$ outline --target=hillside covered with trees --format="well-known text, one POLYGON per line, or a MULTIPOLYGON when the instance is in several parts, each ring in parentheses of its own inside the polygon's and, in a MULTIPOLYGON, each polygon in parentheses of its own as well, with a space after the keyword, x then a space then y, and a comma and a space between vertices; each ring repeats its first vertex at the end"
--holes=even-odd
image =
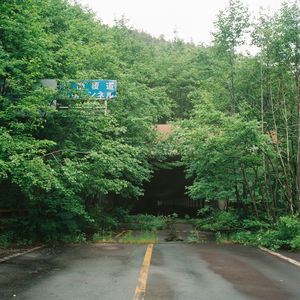
POLYGON ((272 16, 262 12, 259 18, 253 19, 244 5, 238 0, 230 0, 227 9, 217 15, 212 45, 186 44, 176 36, 173 41, 154 38, 129 27, 125 19, 120 20, 111 28, 97 19, 94 13, 79 5, 65 0, 15 0, 0 2, 0 208, 16 210, 11 219, 1 224, 6 228, 0 236, 1 244, 18 240, 21 244, 42 241, 71 240, 82 232, 113 228, 124 215, 127 208, 143 194, 143 184, 151 179, 153 172, 169 153, 158 141, 152 125, 160 123, 172 123, 176 129, 170 142, 177 150, 192 182, 186 189, 191 199, 205 199, 205 207, 200 211, 197 226, 213 230, 221 228, 244 229, 233 237, 238 241, 247 242, 257 240, 257 235, 264 240, 262 244, 278 247, 300 248, 300 10, 299 1, 284 2, 280 10, 272 16), (118 82, 117 98, 108 100, 109 113, 105 114, 97 109, 97 103, 89 101, 69 101, 69 110, 59 110, 53 105, 59 97, 59 91, 39 87, 40 79, 71 80, 112 79, 118 82), (257 49, 256 54, 251 54, 244 50, 246 44, 257 49))

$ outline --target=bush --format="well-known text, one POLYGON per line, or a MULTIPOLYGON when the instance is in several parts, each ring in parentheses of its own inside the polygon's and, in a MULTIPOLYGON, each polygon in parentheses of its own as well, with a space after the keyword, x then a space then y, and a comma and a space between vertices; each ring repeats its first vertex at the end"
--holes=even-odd
MULTIPOLYGON (((299 215, 291 216, 289 215, 285 216, 281 216, 272 229, 270 224, 261 220, 259 221, 255 219, 240 219, 238 215, 232 211, 214 211, 209 208, 207 209, 198 210, 198 215, 203 217, 196 220, 195 225, 196 229, 214 231, 226 231, 231 232, 230 237, 229 237, 232 242, 247 245, 260 246, 264 246, 274 250, 282 248, 282 249, 295 250, 300 250, 300 222, 299 215)), ((224 239, 221 233, 216 236, 220 240, 224 239)))
POLYGON ((240 243, 247 245, 260 246, 264 246, 274 250, 280 249, 281 248, 291 250, 300 250, 300 221, 298 216, 281 216, 274 226, 274 229, 262 230, 262 229, 255 232, 245 231, 236 232, 231 234, 230 238, 233 242, 240 243))
POLYGON ((0 235, 0 247, 3 248, 7 248, 10 244, 15 238, 15 236, 14 232, 9 231, 1 234, 0 235))
POLYGON ((136 215, 132 215, 127 217, 127 221, 129 224, 130 229, 137 230, 147 230, 156 232, 158 230, 163 228, 165 224, 164 219, 162 216, 156 216, 145 214, 140 214, 136 215))
POLYGON ((0 236, 0 248, 7 248, 13 246, 11 245, 16 246, 30 245, 34 242, 33 241, 32 239, 24 238, 24 237, 20 232, 12 231, 14 230, 10 230, 3 233, 1 233, 0 236))
POLYGON ((294 250, 300 250, 300 235, 298 235, 292 239, 290 243, 291 249, 294 250))
POLYGON ((280 217, 279 221, 276 222, 275 227, 276 229, 277 227, 278 234, 278 238, 282 240, 290 240, 294 238, 295 236, 300 235, 300 223, 299 216, 282 216, 284 217, 280 217))
POLYGON ((95 222, 87 224, 88 229, 87 227, 86 229, 98 231, 101 230, 111 230, 116 228, 119 226, 120 222, 124 222, 128 213, 128 211, 121 208, 111 209, 106 211, 101 207, 96 207, 89 210, 89 215, 93 220, 95 222))
POLYGON ((237 215, 230 211, 215 211, 217 212, 212 212, 208 217, 204 218, 198 219, 195 221, 195 225, 196 229, 199 229, 213 231, 217 231, 221 229, 225 230, 229 230, 231 229, 240 227, 241 225, 237 215))

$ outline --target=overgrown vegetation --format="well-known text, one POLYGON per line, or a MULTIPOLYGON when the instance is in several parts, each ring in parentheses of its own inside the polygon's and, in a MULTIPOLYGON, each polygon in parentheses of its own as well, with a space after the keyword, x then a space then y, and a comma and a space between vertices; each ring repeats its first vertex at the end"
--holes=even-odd
POLYGON ((242 236, 241 241, 259 241, 274 248, 285 247, 292 249, 300 248, 298 230, 291 231, 292 236, 285 236, 281 231, 282 222, 299 222, 299 213, 300 127, 299 111, 300 103, 299 75, 300 49, 300 12, 299 1, 284 2, 281 9, 273 16, 263 13, 250 27, 250 17, 246 7, 239 1, 232 0, 225 11, 218 15, 213 45, 209 58, 208 74, 203 80, 203 88, 189 95, 193 105, 191 116, 181 122, 177 130, 178 147, 187 170, 187 176, 194 180, 187 192, 191 198, 204 200, 205 204, 202 217, 196 224, 203 229, 236 231, 232 239, 242 236), (238 54, 238 47, 246 43, 246 33, 251 33, 252 43, 260 49, 256 56, 238 54))
POLYGON ((240 243, 245 245, 260 246, 264 246, 274 250, 280 249, 293 250, 300 250, 300 236, 299 232, 300 224, 299 220, 295 217, 287 216, 278 218, 280 219, 275 223, 273 229, 269 226, 265 228, 254 231, 246 230, 244 227, 243 230, 235 231, 229 231, 229 234, 225 234, 224 232, 217 231, 217 241, 222 243, 223 241, 227 242, 240 243))
POLYGON ((155 136, 151 126, 170 114, 170 100, 166 95, 165 89, 152 83, 149 74, 150 63, 156 55, 153 47, 148 46, 137 32, 127 28, 123 19, 112 28, 102 25, 91 12, 83 9, 77 4, 71 5, 66 0, 26 1, 18 1, 1 2, 0 43, 0 189, 0 208, 15 210, 8 224, 0 224, 12 230, 3 234, 3 240, 21 240, 25 242, 63 240, 70 239, 84 231, 88 231, 104 229, 108 230, 117 227, 123 216, 115 215, 116 202, 127 198, 133 201, 143 193, 142 184, 151 177, 152 167, 148 161, 152 157, 153 143, 155 136), (82 103, 68 100, 69 111, 56 110, 52 104, 60 96, 54 91, 36 88, 39 80, 44 78, 67 79, 113 79, 118 81, 118 98, 109 102, 110 112, 107 116, 95 108, 98 104, 90 101, 82 103))
POLYGON ((129 228, 133 230, 142 230, 156 232, 160 229, 163 229, 165 225, 165 218, 162 216, 156 216, 144 214, 140 214, 136 215, 131 215, 127 216, 126 220, 129 224, 129 228))
POLYGON ((216 232, 216 238, 218 242, 226 242, 230 241, 236 243, 241 243, 247 245, 268 247, 275 250, 281 248, 289 250, 300 250, 299 237, 300 239, 300 224, 299 215, 294 215, 292 216, 288 215, 279 217, 277 221, 273 224, 267 222, 259 221, 253 216, 244 217, 242 218, 236 214, 234 210, 226 211, 202 210, 199 211, 199 215, 205 213, 205 216, 195 221, 195 226, 197 230, 211 231, 216 232))
POLYGON ((118 242, 125 243, 138 243, 136 244, 143 243, 157 243, 158 239, 157 236, 157 232, 153 231, 149 231, 147 230, 138 233, 135 235, 132 234, 132 232, 130 232, 120 241, 118 242))
MULTIPOLYGON (((226 226, 238 230, 232 238, 245 242, 252 240, 247 232, 251 229, 251 236, 261 235, 262 244, 277 247, 299 248, 298 224, 300 206, 300 102, 299 75, 300 51, 299 0, 283 2, 281 9, 273 15, 263 14, 253 22, 246 7, 239 0, 230 0, 227 9, 217 16, 213 42, 210 46, 186 44, 176 37, 170 42, 152 37, 128 27, 124 18, 111 27, 102 24, 92 12, 66 0, 17 0, 0 2, 0 209, 14 209, 7 221, 1 221, 0 245, 6 246, 12 241, 19 243, 33 243, 37 241, 65 241, 85 238, 84 233, 91 234, 114 229, 125 220, 126 212, 143 193, 143 183, 150 180, 154 169, 163 162, 167 154, 180 154, 188 176, 194 181, 187 191, 191 199, 203 199, 205 211, 196 225, 213 230, 226 226), (58 80, 113 79, 118 81, 118 99, 109 100, 107 116, 97 109, 98 104, 91 101, 63 100, 71 109, 57 110, 54 103, 61 98, 56 91, 38 88, 39 80, 51 77, 58 80), (158 143, 153 125, 172 121, 176 123, 173 144, 158 143), (258 54, 241 54, 239 48, 250 40, 258 49, 258 54), (284 225, 293 228, 293 236, 282 233, 284 225)), ((160 228, 162 219, 147 216, 138 216, 131 219, 137 228, 155 231, 160 228)))

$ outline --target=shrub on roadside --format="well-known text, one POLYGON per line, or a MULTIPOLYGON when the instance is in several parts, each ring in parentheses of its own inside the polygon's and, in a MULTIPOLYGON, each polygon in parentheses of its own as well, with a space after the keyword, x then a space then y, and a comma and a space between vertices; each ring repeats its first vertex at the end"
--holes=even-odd
POLYGON ((0 236, 0 248, 6 248, 10 245, 11 241, 13 241, 15 238, 15 233, 11 231, 6 231, 8 232, 1 233, 0 236))
POLYGON ((261 229, 255 232, 247 231, 241 231, 230 234, 230 238, 233 242, 240 243, 247 245, 260 246, 264 246, 274 250, 280 249, 281 248, 291 250, 300 250, 300 221, 298 216, 282 216, 274 225, 274 229, 269 229, 265 230, 261 229))
MULTIPOLYGON (((241 226, 240 222, 237 215, 230 211, 214 211, 216 212, 211 212, 208 216, 204 218, 198 219, 195 221, 195 225, 196 229, 207 230, 212 231, 216 231, 220 229, 228 230, 233 228, 237 228, 241 226)), ((200 214, 201 216, 201 211, 200 214)))
POLYGON ((286 249, 295 251, 300 250, 300 220, 299 215, 291 216, 290 215, 282 216, 272 225, 263 220, 258 220, 254 218, 250 219, 240 218, 242 217, 230 210, 228 211, 216 211, 209 208, 208 209, 204 208, 204 209, 199 210, 198 214, 201 218, 195 220, 195 226, 197 230, 205 230, 217 232, 217 241, 221 242, 229 238, 231 242, 247 245, 267 247, 274 250, 281 249, 286 249), (230 233, 229 237, 224 232, 230 233))
POLYGON ((107 230, 112 230, 116 228, 120 225, 120 223, 125 221, 127 216, 128 216, 128 210, 126 210, 122 208, 114 208, 107 210, 105 210, 101 207, 95 207, 89 209, 89 216, 92 218, 93 222, 87 224, 87 228, 85 229, 98 232, 100 230, 109 231, 107 230))

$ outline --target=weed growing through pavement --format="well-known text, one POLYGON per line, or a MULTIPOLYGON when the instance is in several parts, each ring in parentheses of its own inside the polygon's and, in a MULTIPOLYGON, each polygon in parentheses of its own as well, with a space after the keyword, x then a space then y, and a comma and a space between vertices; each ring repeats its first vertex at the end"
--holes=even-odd
POLYGON ((127 216, 127 220, 126 220, 129 224, 129 228, 135 230, 146 230, 155 232, 156 231, 163 228, 165 224, 165 222, 164 217, 160 216, 156 216, 145 214, 140 214, 136 215, 131 215, 127 216))
POLYGON ((207 241, 202 237, 200 236, 198 231, 193 232, 187 239, 187 242, 190 243, 204 243, 207 241))
POLYGON ((108 232, 103 230, 98 232, 93 235, 92 240, 94 242, 115 242, 112 237, 114 233, 112 232, 108 232))
POLYGON ((128 232, 125 236, 125 237, 118 242, 123 243, 156 243, 158 242, 157 233, 152 231, 147 231, 147 230, 143 232, 139 232, 137 235, 133 235, 133 233, 132 232, 128 232))

